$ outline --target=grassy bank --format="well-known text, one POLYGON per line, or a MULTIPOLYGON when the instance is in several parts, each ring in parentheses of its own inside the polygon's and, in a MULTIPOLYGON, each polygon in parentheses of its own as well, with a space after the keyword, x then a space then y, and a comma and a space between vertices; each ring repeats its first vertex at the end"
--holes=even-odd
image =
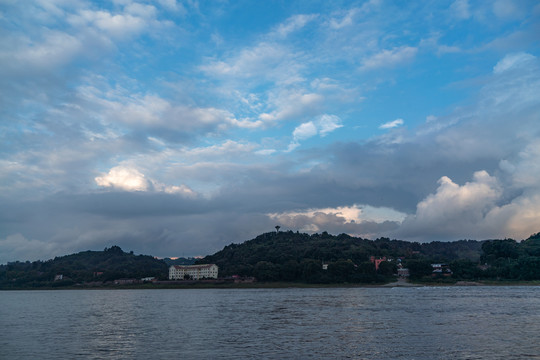
MULTIPOLYGON (((43 287, 7 287, 0 288, 0 291, 15 290, 99 290, 154 289, 268 289, 291 288, 341 288, 346 287, 351 288, 360 287, 387 287, 397 283, 391 281, 387 283, 343 283, 321 284, 293 282, 264 282, 242 283, 225 282, 209 283, 198 282, 180 283, 151 283, 120 285, 108 284, 104 284, 100 286, 90 286, 78 285, 58 287, 43 286, 43 287)), ((434 281, 417 279, 408 281, 408 284, 422 286, 540 286, 540 280, 528 281, 488 280, 471 281, 469 280, 462 281, 453 279, 445 279, 434 281)))
POLYGON ((525 281, 513 280, 458 280, 454 279, 432 280, 412 279, 410 283, 419 285, 424 286, 540 286, 540 280, 525 281))

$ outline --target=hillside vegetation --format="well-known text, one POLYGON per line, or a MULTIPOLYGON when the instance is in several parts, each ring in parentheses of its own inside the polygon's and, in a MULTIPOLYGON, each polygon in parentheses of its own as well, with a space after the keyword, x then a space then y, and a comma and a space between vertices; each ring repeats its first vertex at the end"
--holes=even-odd
POLYGON ((384 281, 395 272, 397 261, 382 264, 378 272, 369 260, 370 256, 393 258, 422 259, 430 259, 430 261, 451 261, 462 259, 474 262, 480 260, 482 243, 477 241, 459 241, 446 243, 436 242, 424 244, 381 238, 374 241, 350 236, 345 234, 334 236, 327 233, 309 235, 302 233, 289 231, 266 233, 242 244, 231 244, 215 254, 204 258, 198 263, 215 263, 219 266, 221 275, 226 276, 234 275, 253 276, 262 281, 298 281, 314 283, 345 282, 358 282, 371 283, 384 281), (322 263, 328 264, 328 271, 323 271, 322 263))
POLYGON ((133 252, 127 253, 117 246, 113 246, 102 251, 85 251, 70 255, 58 257, 47 261, 23 262, 15 262, 0 266, 0 287, 4 288, 31 287, 42 287, 46 286, 53 287, 69 286, 77 283, 90 282, 105 282, 123 278, 132 278, 155 277, 165 279, 168 274, 168 267, 165 262, 148 255, 134 255, 133 252), (54 281, 57 275, 62 275, 62 279, 54 281))
POLYGON ((510 239, 485 241, 465 240, 450 242, 415 243, 385 238, 380 238, 374 241, 350 236, 345 234, 334 236, 327 233, 309 235, 301 233, 289 231, 265 233, 245 243, 225 246, 223 250, 199 260, 198 263, 216 263, 220 269, 220 276, 253 276, 262 281, 290 281, 316 283, 352 282, 373 283, 385 281, 395 272, 399 260, 410 270, 411 277, 418 279, 432 277, 432 263, 447 263, 453 272, 452 279, 478 280, 483 279, 536 280, 540 279, 540 232, 519 243, 510 239), (395 261, 381 263, 379 271, 375 271, 375 267, 369 260, 370 256, 391 258, 395 261), (322 264, 328 264, 327 270, 323 270, 322 264))
MULTIPOLYGON (((200 264, 213 263, 218 265, 220 278, 234 276, 255 277, 258 281, 271 282, 336 283, 378 283, 389 281, 396 272, 399 263, 408 268, 413 279, 434 281, 432 263, 445 263, 453 273, 440 279, 445 281, 468 280, 540 280, 540 232, 520 242, 511 239, 482 241, 468 240, 445 242, 417 243, 380 238, 373 241, 343 234, 335 236, 327 233, 309 235, 309 234, 288 231, 267 233, 240 244, 230 244, 214 254, 196 261, 200 264), (370 256, 392 259, 381 263, 377 272, 370 256)), ((0 289, 59 287, 77 285, 102 284, 123 278, 135 278, 154 277, 160 280, 168 279, 168 266, 179 263, 192 264, 196 259, 186 258, 160 260, 148 255, 136 255, 122 251, 117 245, 100 251, 87 251, 55 258, 47 261, 23 262, 13 262, 0 266, 0 289)))

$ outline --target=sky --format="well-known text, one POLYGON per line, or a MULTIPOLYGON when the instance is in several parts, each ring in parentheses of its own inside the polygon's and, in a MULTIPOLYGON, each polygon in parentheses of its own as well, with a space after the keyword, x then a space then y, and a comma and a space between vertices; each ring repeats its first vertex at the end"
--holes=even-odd
POLYGON ((163 257, 207 255, 275 229, 350 235, 373 239, 381 237, 421 242, 503 238, 524 239, 540 230, 540 2, 532 0, 457 1, 272 1, 0 0, 0 262, 45 260, 61 255, 119 245, 126 251, 163 257))

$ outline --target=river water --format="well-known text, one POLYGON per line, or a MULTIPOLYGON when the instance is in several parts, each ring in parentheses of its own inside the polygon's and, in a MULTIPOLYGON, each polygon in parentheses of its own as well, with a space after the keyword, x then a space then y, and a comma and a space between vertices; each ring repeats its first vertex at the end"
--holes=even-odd
POLYGON ((499 287, 482 287, 347 288, 225 289, 117 290, 0 291, 0 359, 540 359, 540 287, 519 286, 499 287))

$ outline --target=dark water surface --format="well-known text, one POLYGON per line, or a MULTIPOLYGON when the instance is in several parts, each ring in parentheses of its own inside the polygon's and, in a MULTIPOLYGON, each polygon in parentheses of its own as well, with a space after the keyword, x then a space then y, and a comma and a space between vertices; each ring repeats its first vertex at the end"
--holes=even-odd
POLYGON ((516 286, 512 287, 438 287, 402 288, 229 289, 165 290, 104 290, 0 291, 0 359, 404 359, 540 359, 540 287, 516 286))

